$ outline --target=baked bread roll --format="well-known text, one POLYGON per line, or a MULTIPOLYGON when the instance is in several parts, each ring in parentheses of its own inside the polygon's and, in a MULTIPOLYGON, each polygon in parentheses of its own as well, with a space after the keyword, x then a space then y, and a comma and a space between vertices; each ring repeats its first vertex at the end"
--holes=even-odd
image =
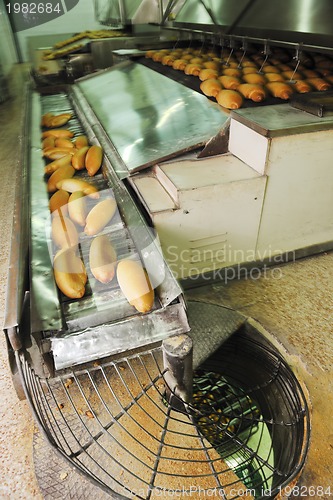
POLYGON ((228 76, 236 77, 237 78, 241 78, 242 76, 242 70, 234 68, 226 68, 222 70, 222 74, 228 76))
POLYGON ((209 69, 219 70, 220 68, 220 64, 216 61, 204 61, 203 63, 203 67, 209 69))
POLYGON ((261 102, 266 99, 266 94, 265 90, 263 86, 259 84, 254 84, 244 83, 240 85, 239 86, 237 90, 247 99, 249 99, 255 102, 261 102))
POLYGON ((173 56, 169 54, 163 57, 161 62, 162 62, 163 65, 171 66, 175 60, 176 58, 176 56, 173 56))
POLYGON ((155 52, 152 57, 152 60, 156 62, 161 62, 164 56, 167 55, 166 53, 162 51, 157 51, 159 52, 155 52))
POLYGON ((239 64, 237 61, 233 60, 229 60, 229 62, 226 58, 224 61, 226 67, 233 68, 238 68, 239 64))
POLYGON ((254 68, 250 66, 251 67, 243 67, 241 71, 242 71, 242 75, 249 74, 258 74, 257 70, 254 68))
POLYGON ((304 77, 309 78, 315 78, 320 77, 320 75, 317 71, 310 69, 303 69, 302 72, 304 76, 304 77))
POLYGON ((234 90, 236 90, 239 85, 240 85, 241 81, 239 78, 231 76, 225 75, 221 75, 223 76, 219 76, 218 79, 222 84, 225 89, 234 90))
POLYGON ((117 254, 115 249, 107 235, 99 235, 94 238, 91 243, 89 253, 89 263, 91 271, 96 280, 104 284, 106 284, 113 280, 115 274, 117 258, 117 254))
POLYGON ((243 75, 243 79, 245 83, 258 84, 264 85, 267 81, 267 80, 264 75, 262 75, 258 73, 248 73, 250 74, 245 74, 243 75))
POLYGON ((147 52, 146 50, 145 57, 148 58, 152 58, 154 54, 157 51, 155 50, 148 50, 147 52))
POLYGON ((323 79, 321 78, 309 78, 311 79, 307 79, 307 82, 317 90, 320 91, 325 91, 331 88, 331 84, 323 79))
POLYGON ((181 70, 183 71, 188 63, 189 62, 184 59, 176 59, 173 63, 172 65, 173 69, 177 70, 181 70))
POLYGON ((303 77, 301 73, 296 71, 296 72, 289 70, 290 71, 286 71, 282 72, 282 76, 286 79, 284 80, 289 80, 291 79, 296 81, 297 80, 301 80, 303 77))
POLYGON ((204 57, 192 57, 194 58, 190 59, 190 63, 193 64, 198 64, 203 65, 204 59, 205 61, 204 57))
POLYGON ((267 65, 262 68, 262 71, 265 73, 271 73, 273 72, 278 73, 280 72, 279 68, 276 67, 272 65, 267 65))
POLYGON ((217 79, 218 75, 218 71, 213 69, 207 68, 205 68, 200 71, 199 75, 198 75, 200 80, 203 81, 210 79, 217 79))
POLYGON ((219 105, 228 109, 238 109, 242 106, 243 102, 243 98, 241 94, 238 92, 234 90, 228 89, 223 89, 217 94, 216 99, 219 105))
POLYGON ((150 311, 154 303, 154 291, 147 274, 140 262, 128 259, 125 259, 120 261, 117 267, 117 280, 121 290, 130 304, 136 308, 139 312, 144 313, 150 311))
POLYGON ((291 84, 291 85, 295 90, 298 93, 304 93, 311 92, 312 88, 306 81, 302 80, 297 80, 296 82, 292 83, 291 84))
POLYGON ((193 54, 183 53, 181 56, 182 60, 183 59, 189 63, 192 58, 193 60, 193 54))
POLYGON ((57 184, 60 181, 64 179, 68 179, 73 177, 76 171, 75 170, 73 166, 69 164, 66 164, 56 169, 49 178, 47 184, 47 190, 49 193, 53 193, 58 189, 57 184))
POLYGON ((61 215, 66 216, 68 213, 68 206, 69 194, 67 191, 61 190, 57 190, 51 197, 49 201, 49 208, 52 215, 57 216, 61 215))
POLYGON ((202 67, 202 66, 196 63, 190 63, 186 65, 184 69, 185 74, 189 75, 198 76, 203 68, 202 67))
POLYGON ((285 78, 281 75, 283 74, 277 73, 265 73, 265 77, 267 80, 268 81, 280 81, 284 82, 285 80, 285 78))
POLYGON ((256 63, 255 62, 248 59, 243 59, 242 64, 241 62, 242 68, 248 67, 252 67, 255 71, 258 70, 258 67, 256 63))
POLYGON ((200 89, 206 96, 211 97, 216 97, 220 90, 222 90, 222 85, 220 81, 212 78, 213 79, 208 79, 203 81, 200 85, 200 89))
POLYGON ((82 260, 78 257, 73 249, 67 249, 63 250, 60 250, 55 256, 53 264, 54 275, 57 286, 67 297, 74 299, 82 298, 85 293, 85 285, 87 281, 87 274, 82 260))
POLYGON ((265 86, 271 94, 274 97, 286 100, 288 100, 293 93, 294 92, 292 87, 288 83, 280 82, 268 82, 265 86))
POLYGON ((74 224, 67 216, 63 216, 61 215, 52 219, 51 228, 51 234, 53 243, 59 248, 64 248, 77 247, 79 240, 78 233, 74 224))

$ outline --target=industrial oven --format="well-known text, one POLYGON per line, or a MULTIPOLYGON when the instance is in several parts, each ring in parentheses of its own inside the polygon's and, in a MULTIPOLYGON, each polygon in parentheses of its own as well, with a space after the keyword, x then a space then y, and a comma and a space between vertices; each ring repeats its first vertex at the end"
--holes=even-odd
MULTIPOLYGON (((28 399, 41 431, 54 449, 97 487, 114 498, 152 498, 163 495, 267 498, 283 497, 285 487, 296 482, 305 462, 310 436, 310 415, 303 388, 285 361, 255 322, 236 311, 202 301, 186 300, 186 290, 200 284, 244 276, 252 270, 333 248, 333 221, 330 206, 333 178, 330 157, 333 129, 331 90, 294 94, 286 101, 270 95, 260 104, 245 98, 241 108, 232 111, 203 94, 198 76, 181 72, 146 53, 133 55, 116 53, 118 63, 61 88, 28 89, 24 126, 31 132, 23 139, 22 172, 18 179, 5 328, 14 383, 20 396, 28 399), (139 312, 124 296, 116 278, 105 286, 96 280, 89 266, 89 249, 92 239, 79 228, 78 251, 87 271, 88 280, 83 298, 69 299, 57 288, 52 265, 55 255, 45 165, 41 152, 42 116, 71 113, 67 128, 75 138, 85 134, 90 144, 103 148, 103 166, 91 179, 83 169, 74 176, 93 183, 102 198, 116 200, 116 215, 101 230, 116 247, 117 262, 128 259, 142 263, 154 288, 154 301, 149 311, 139 312)), ((308 69, 325 78, 330 76, 332 38, 328 24, 330 6, 324 1, 311 5, 297 26, 295 12, 301 11, 300 2, 285 2, 266 11, 262 1, 224 2, 217 11, 203 2, 187 1, 178 9, 175 21, 166 25, 174 40, 167 43, 164 56, 175 50, 198 56, 209 52, 228 67, 236 57, 238 71, 248 58, 256 62, 258 75, 282 54, 291 68, 290 85, 307 58, 308 69), (318 53, 326 61, 325 74, 319 72, 318 53)), ((173 7, 169 2, 162 20, 170 19, 173 7)), ((97 201, 88 199, 90 211, 97 201)))

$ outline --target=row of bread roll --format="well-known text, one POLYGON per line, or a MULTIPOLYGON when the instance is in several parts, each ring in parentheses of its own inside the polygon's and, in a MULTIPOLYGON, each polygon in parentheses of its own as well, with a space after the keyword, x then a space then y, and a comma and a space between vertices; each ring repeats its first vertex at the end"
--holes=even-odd
MULTIPOLYGON (((243 58, 239 61, 230 58, 222 60, 215 56, 213 52, 203 53, 188 49, 184 50, 180 49, 172 50, 164 49, 160 51, 148 51, 145 57, 150 57, 155 61, 171 66, 175 69, 184 71, 188 75, 198 76, 201 81, 200 88, 205 95, 215 98, 220 105, 229 109, 237 109, 243 105, 244 99, 250 99, 255 102, 262 102, 268 95, 285 100, 289 99, 294 92, 303 93, 317 90, 322 91, 328 90, 333 82, 333 76, 327 74, 324 79, 320 73, 302 66, 297 72, 289 65, 275 60, 276 65, 268 64, 259 67, 260 59, 243 58)), ((325 64, 329 67, 329 62, 325 59, 325 64)))
MULTIPOLYGON (((94 237, 91 240, 89 252, 89 264, 91 272, 95 279, 103 284, 109 283, 116 277, 119 287, 127 300, 139 313, 145 313, 150 311, 154 303, 154 292, 147 273, 140 262, 130 259, 117 260, 117 252, 108 235, 98 234, 98 230, 105 226, 112 217, 109 205, 116 205, 112 197, 97 203, 87 215, 85 230, 89 234, 93 233, 94 237)), ((85 293, 85 285, 87 281, 87 272, 78 252, 79 235, 73 222, 70 217, 72 210, 71 206, 77 199, 71 201, 71 195, 67 203, 69 217, 62 215, 52 218, 52 241, 58 248, 54 260, 54 275, 57 286, 65 295, 73 299, 77 299, 83 297, 85 293)))
POLYGON ((79 43, 77 43, 61 49, 60 49, 52 51, 45 51, 43 56, 42 59, 47 61, 48 60, 52 60, 60 58, 70 54, 71 53, 79 50, 83 48, 85 44, 79 43))
MULTIPOLYGON (((44 157, 53 161, 45 165, 45 171, 46 175, 52 174, 59 168, 65 165, 71 165, 76 171, 86 169, 89 176, 93 176, 101 169, 103 158, 103 149, 98 145, 89 145, 86 135, 81 135, 74 138, 74 134, 71 130, 62 128, 49 128, 52 127, 58 127, 67 123, 73 115, 69 113, 55 116, 50 113, 46 113, 42 118, 41 125, 48 128, 42 132, 42 153, 44 157)), ((48 192, 54 192, 54 184, 51 191, 48 192)))
MULTIPOLYGON (((59 289, 69 298, 78 299, 84 297, 87 280, 87 273, 83 262, 79 254, 79 227, 87 236, 92 237, 89 252, 89 263, 91 272, 95 279, 104 284, 111 282, 116 275, 119 286, 129 303, 142 313, 148 312, 153 306, 154 300, 154 292, 147 273, 139 262, 128 259, 117 261, 117 252, 108 236, 100 233, 113 218, 117 210, 117 205, 115 199, 109 196, 101 201, 97 187, 81 178, 73 178, 76 172, 85 168, 90 176, 95 175, 101 166, 103 155, 102 149, 98 146, 89 146, 86 136, 79 136, 73 139, 73 133, 65 129, 51 129, 42 134, 43 155, 49 159, 56 158, 45 167, 45 173, 50 176, 47 182, 47 188, 50 195, 49 206, 52 217, 51 228, 51 235, 53 243, 57 250, 53 261, 55 281, 59 289), (59 153, 63 149, 64 154, 57 156, 50 156, 50 151, 59 153), (87 197, 95 202, 93 207, 88 208, 87 197)), ((46 122, 54 115, 49 114, 42 117, 42 126, 48 126, 46 122)))

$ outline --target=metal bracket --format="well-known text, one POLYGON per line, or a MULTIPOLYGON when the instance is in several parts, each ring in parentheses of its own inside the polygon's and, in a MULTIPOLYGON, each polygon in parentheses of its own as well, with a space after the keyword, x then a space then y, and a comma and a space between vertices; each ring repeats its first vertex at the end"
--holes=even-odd
POLYGON ((192 399, 193 387, 193 343, 191 338, 186 334, 179 334, 181 335, 172 336, 164 340, 162 344, 164 367, 166 371, 164 377, 166 384, 166 397, 170 405, 175 409, 180 411, 184 411, 186 403, 190 403, 192 399))

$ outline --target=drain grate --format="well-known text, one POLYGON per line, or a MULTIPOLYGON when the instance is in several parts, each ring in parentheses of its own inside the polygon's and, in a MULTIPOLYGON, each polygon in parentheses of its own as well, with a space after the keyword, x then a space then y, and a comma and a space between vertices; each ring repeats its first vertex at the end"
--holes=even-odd
POLYGON ((73 467, 106 493, 115 497, 150 499, 163 496, 188 496, 195 498, 209 495, 230 500, 238 498, 273 498, 299 474, 304 463, 309 439, 309 418, 307 404, 297 379, 278 353, 247 328, 245 324, 193 373, 193 400, 179 412, 165 402, 165 374, 162 351, 159 347, 111 361, 69 371, 49 380, 43 380, 37 377, 26 361, 22 361, 22 372, 40 428, 49 442, 73 467))

